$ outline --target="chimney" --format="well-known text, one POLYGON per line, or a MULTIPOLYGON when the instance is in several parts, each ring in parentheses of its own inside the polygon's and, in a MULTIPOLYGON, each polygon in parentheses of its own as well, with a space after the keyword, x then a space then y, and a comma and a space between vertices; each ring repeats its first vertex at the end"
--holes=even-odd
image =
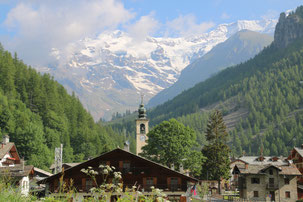
POLYGON ((129 146, 130 144, 128 140, 124 143, 124 150, 128 152, 129 152, 129 146))
POLYGON ((24 166, 25 162, 23 157, 21 160, 22 171, 24 171, 24 166))
POLYGON ((171 167, 172 168, 170 169, 175 170, 174 168, 174 164, 172 162, 171 167))
POLYGON ((2 143, 5 144, 9 143, 9 136, 7 134, 3 136, 3 140, 2 143))
POLYGON ((184 173, 184 171, 183 164, 181 164, 179 169, 180 173, 184 173))

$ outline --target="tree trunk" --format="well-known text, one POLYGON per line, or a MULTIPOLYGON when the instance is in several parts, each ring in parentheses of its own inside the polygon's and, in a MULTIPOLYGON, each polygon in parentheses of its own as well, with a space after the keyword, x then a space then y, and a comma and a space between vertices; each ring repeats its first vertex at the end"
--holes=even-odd
POLYGON ((221 194, 221 179, 219 179, 218 182, 218 192, 220 196, 221 194))

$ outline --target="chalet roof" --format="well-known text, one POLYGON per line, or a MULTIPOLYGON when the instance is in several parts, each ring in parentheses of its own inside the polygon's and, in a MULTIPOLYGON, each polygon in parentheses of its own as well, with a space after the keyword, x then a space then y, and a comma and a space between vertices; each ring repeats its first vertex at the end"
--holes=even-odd
POLYGON ((303 148, 295 147, 294 146, 295 152, 296 150, 298 154, 302 157, 303 157, 303 148))
POLYGON ((49 176, 53 175, 53 174, 39 168, 35 167, 34 168, 35 173, 43 173, 41 174, 45 175, 49 177, 49 176))
POLYGON ((0 175, 7 175, 13 177, 22 177, 30 175, 31 171, 33 171, 34 167, 31 165, 24 166, 24 169, 22 165, 23 164, 15 164, 15 166, 7 167, 0 167, 0 175))
POLYGON ((6 144, 2 144, 1 142, 0 147, 0 159, 2 159, 11 149, 14 145, 14 143, 10 142, 6 144))
POLYGON ((253 165, 264 165, 269 164, 277 166, 288 165, 288 162, 285 160, 288 158, 284 157, 280 157, 266 156, 262 157, 264 158, 263 161, 259 161, 259 156, 244 156, 235 160, 240 160, 248 164, 253 165))
MULTIPOLYGON (((68 167, 72 167, 77 165, 81 163, 63 163, 62 166, 67 165, 68 167)), ((50 168, 51 170, 55 168, 55 164, 51 164, 50 168)))
POLYGON ((255 165, 248 164, 246 167, 236 165, 234 169, 238 169, 240 172, 240 174, 245 174, 243 175, 252 174, 264 174, 264 171, 270 168, 271 167, 273 167, 279 170, 279 174, 282 175, 293 175, 298 176, 302 174, 300 172, 294 164, 278 166, 272 165, 271 164, 255 165))
MULTIPOLYGON (((118 148, 113 150, 100 155, 100 156, 94 158, 86 161, 75 166, 69 168, 64 171, 64 173, 66 173, 73 170, 73 169, 77 169, 80 167, 82 167, 87 168, 91 163, 95 161, 99 161, 99 159, 103 157, 111 154, 117 152, 123 152, 128 154, 136 158, 140 159, 158 166, 162 168, 166 169, 179 175, 190 180, 198 182, 198 179, 191 177, 177 171, 171 169, 158 163, 152 161, 142 157, 134 154, 130 152, 118 148)), ((62 175, 62 172, 55 174, 45 179, 38 182, 38 184, 42 184, 53 179, 62 175)))

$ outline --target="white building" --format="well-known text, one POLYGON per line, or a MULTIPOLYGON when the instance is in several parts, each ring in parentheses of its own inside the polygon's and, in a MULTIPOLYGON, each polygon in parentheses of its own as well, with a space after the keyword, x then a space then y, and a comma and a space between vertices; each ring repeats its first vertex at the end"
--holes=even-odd
POLYGON ((26 195, 28 195, 30 187, 29 185, 30 181, 30 180, 33 176, 34 172, 34 167, 30 165, 26 166, 23 160, 21 160, 17 151, 15 144, 11 142, 9 142, 9 136, 5 135, 3 139, 2 143, 0 143, 0 176, 6 176, 15 182, 15 184, 19 187, 21 194, 26 195))

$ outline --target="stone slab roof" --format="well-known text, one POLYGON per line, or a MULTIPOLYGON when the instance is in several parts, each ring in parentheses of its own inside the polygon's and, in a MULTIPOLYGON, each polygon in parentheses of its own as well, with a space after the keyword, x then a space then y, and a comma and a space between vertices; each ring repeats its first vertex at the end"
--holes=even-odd
POLYGON ((237 166, 236 164, 237 169, 241 172, 240 173, 245 175, 250 174, 264 174, 264 170, 269 169, 267 168, 273 167, 279 170, 279 174, 282 175, 294 175, 298 176, 302 174, 300 172, 294 164, 279 166, 275 166, 270 164, 256 165, 250 165, 250 164, 246 166, 248 167, 237 166))
POLYGON ((32 165, 28 165, 24 166, 24 170, 22 164, 16 164, 15 166, 9 167, 0 167, 0 175, 6 175, 12 177, 21 177, 28 176, 34 168, 32 165))
POLYGON ((11 149, 14 145, 14 143, 10 142, 6 144, 0 144, 0 159, 2 159, 11 149))
POLYGON ((41 173, 49 177, 49 176, 53 175, 53 174, 39 168, 35 167, 34 166, 34 171, 38 173, 41 173))
POLYGON ((294 147, 294 148, 301 157, 303 157, 303 149, 298 147, 294 147))
MULTIPOLYGON (((81 163, 62 163, 62 166, 67 165, 68 167, 72 167, 80 164, 81 163)), ((55 169, 55 164, 51 164, 50 169, 52 169, 50 170, 55 169)))
POLYGON ((241 160, 247 163, 247 164, 256 165, 260 165, 269 164, 279 166, 284 165, 288 165, 288 162, 285 160, 288 158, 284 157, 280 157, 266 156, 262 157, 265 159, 262 161, 258 161, 259 156, 244 156, 239 158, 239 160, 241 160), (273 160, 273 158, 278 158, 278 160, 276 161, 273 160))

